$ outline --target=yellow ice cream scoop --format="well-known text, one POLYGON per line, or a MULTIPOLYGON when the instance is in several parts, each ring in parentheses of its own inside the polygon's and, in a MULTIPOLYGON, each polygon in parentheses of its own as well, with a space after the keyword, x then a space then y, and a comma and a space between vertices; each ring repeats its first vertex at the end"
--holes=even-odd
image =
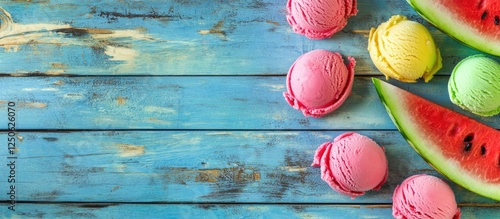
POLYGON ((398 15, 394 15, 387 21, 379 25, 378 28, 371 28, 369 36, 368 49, 371 58, 376 67, 386 76, 386 79, 393 78, 405 82, 413 82, 422 77, 427 82, 432 79, 433 75, 442 67, 442 61, 440 53, 428 29, 418 22, 410 21, 404 16, 398 15))

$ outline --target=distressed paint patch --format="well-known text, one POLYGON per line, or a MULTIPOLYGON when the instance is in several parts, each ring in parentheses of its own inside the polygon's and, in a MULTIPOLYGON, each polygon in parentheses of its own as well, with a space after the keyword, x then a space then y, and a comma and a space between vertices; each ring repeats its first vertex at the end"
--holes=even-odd
POLYGON ((275 26, 280 26, 280 23, 275 21, 270 20, 266 20, 266 24, 267 23, 271 24, 275 26))
POLYGON ((223 182, 233 182, 240 183, 257 181, 261 181, 261 173, 252 168, 236 167, 231 168, 211 169, 204 169, 196 170, 195 173, 196 176, 195 179, 196 182, 206 182, 210 183, 223 182))
POLYGON ((355 34, 359 34, 367 38, 369 37, 370 30, 352 30, 351 32, 355 34))
POLYGON ((68 66, 66 64, 62 63, 51 63, 51 67, 53 68, 62 69, 66 69, 68 66))
POLYGON ((115 186, 111 189, 111 192, 113 192, 119 189, 120 189, 121 186, 117 185, 115 186))
MULTIPOLYGON (((8 52, 18 52, 22 45, 51 44, 59 46, 82 46, 103 51, 105 55, 109 56, 109 61, 121 61, 128 68, 133 67, 135 58, 139 55, 140 52, 130 46, 132 40, 154 41, 154 37, 144 33, 145 28, 113 30, 93 28, 77 28, 67 24, 34 23, 32 24, 21 24, 13 22, 11 14, 0 6, 0 18, 1 22, 0 29, 0 47, 2 47, 8 52)), ((67 67, 60 63, 52 63, 50 67, 55 68, 46 73, 53 75, 62 74, 67 67)))
POLYGON ((119 95, 116 99, 118 105, 124 105, 126 102, 127 98, 125 98, 120 96, 119 95))
POLYGON ((43 139, 49 142, 53 142, 58 141, 58 138, 54 137, 43 137, 43 139))
POLYGON ((56 76, 65 73, 65 70, 63 69, 49 69, 51 70, 47 70, 46 73, 48 75, 56 76))
POLYGON ((54 82, 53 85, 58 86, 60 86, 64 84, 64 81, 60 80, 58 80, 54 82))
POLYGON ((275 92, 284 92, 286 87, 284 86, 286 85, 278 84, 261 84, 258 86, 265 87, 269 88, 270 91, 275 92))
POLYGON ((110 46, 106 46, 105 53, 107 55, 111 57, 110 60, 117 61, 131 61, 135 59, 136 56, 137 58, 138 52, 135 50, 130 48, 120 47, 110 46))
POLYGON ((95 39, 101 39, 118 38, 116 39, 123 38, 128 38, 136 40, 141 40, 152 41, 156 40, 153 37, 148 34, 145 34, 146 29, 144 28, 136 28, 138 29, 118 30, 114 30, 96 29, 92 29, 93 31, 89 33, 92 33, 91 37, 95 39))
POLYGON ((224 26, 224 21, 222 20, 220 21, 214 25, 211 29, 207 30, 199 30, 198 33, 202 35, 212 34, 219 35, 219 37, 223 40, 227 40, 227 36, 225 31, 222 30, 223 24, 224 26))
POLYGON ((122 163, 115 163, 117 164, 113 164, 113 167, 114 171, 121 173, 124 173, 127 167, 127 165, 122 163))
POLYGON ((245 187, 261 180, 261 174, 256 168, 241 166, 236 167, 215 169, 204 169, 194 170, 193 174, 186 174, 192 170, 184 170, 178 174, 188 176, 188 178, 180 180, 183 182, 188 182, 192 180, 192 175, 195 175, 195 182, 202 183, 208 183, 213 186, 211 192, 200 197, 203 199, 207 198, 210 199, 214 199, 237 198, 245 193, 245 187))
POLYGON ((50 88, 24 88, 20 90, 24 91, 28 91, 30 92, 37 91, 50 91, 54 92, 60 90, 56 88, 52 88, 48 87, 50 88))
POLYGON ((60 196, 64 194, 62 191, 58 190, 53 190, 51 191, 37 192, 30 195, 30 199, 31 198, 35 200, 42 200, 53 201, 58 199, 59 197, 60 196))
POLYGON ((205 133, 210 136, 210 135, 221 136, 230 136, 234 133, 230 132, 208 132, 210 133, 205 133))
POLYGON ((165 171, 164 177, 169 183, 174 182, 182 182, 183 184, 187 182, 215 183, 244 183, 260 181, 261 179, 261 173, 254 168, 239 166, 240 167, 235 167, 215 169, 200 169, 178 168, 159 168, 160 170, 165 171))
POLYGON ((21 102, 18 104, 20 107, 35 108, 45 108, 49 105, 48 104, 39 102, 21 102))
POLYGON ((128 12, 123 13, 115 11, 101 11, 97 13, 96 9, 92 9, 96 12, 93 13, 96 14, 100 17, 102 17, 108 19, 108 22, 113 22, 121 18, 134 19, 138 18, 143 19, 153 19, 165 22, 175 19, 179 19, 182 17, 179 15, 173 15, 161 14, 157 12, 157 11, 153 9, 148 13, 140 14, 128 12))
POLYGON ((142 146, 130 144, 116 144, 117 149, 118 148, 121 157, 126 157, 139 156, 145 154, 145 146, 142 146))
MULTIPOLYGON (((18 133, 16 136, 19 141, 22 142, 23 142, 24 138, 23 136, 22 136, 18 133)), ((16 149, 18 149, 17 146, 16 149)))
POLYGON ((82 99, 83 97, 83 95, 78 93, 71 93, 67 94, 64 94, 63 98, 74 99, 82 99))
POLYGON ((174 123, 170 121, 167 121, 161 120, 157 118, 151 117, 150 119, 149 117, 147 121, 151 123, 166 125, 170 125, 174 123))
POLYGON ((284 170, 290 172, 303 172, 307 171, 307 167, 295 166, 285 166, 281 168, 284 170))
MULTIPOLYGON (((17 106, 21 107, 30 108, 45 108, 49 105, 48 104, 40 102, 19 102, 18 101, 17 106)), ((0 100, 0 104, 6 104, 9 102, 2 100, 0 100)))
POLYGON ((171 114, 175 114, 178 112, 175 109, 162 107, 154 106, 146 106, 145 108, 144 106, 144 111, 150 113, 156 113, 171 114))

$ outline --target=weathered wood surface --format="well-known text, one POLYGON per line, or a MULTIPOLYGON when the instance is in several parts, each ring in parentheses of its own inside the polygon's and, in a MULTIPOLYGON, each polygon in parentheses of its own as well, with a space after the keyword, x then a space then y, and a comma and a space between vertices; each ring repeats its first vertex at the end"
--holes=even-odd
MULTIPOLYGON (((181 204, 173 204, 169 205, 161 204, 127 204, 107 203, 97 204, 75 203, 77 204, 68 203, 66 204, 23 204, 19 209, 18 215, 11 218, 47 218, 51 217, 62 218, 140 218, 147 216, 150 218, 172 219, 177 218, 279 218, 302 219, 307 218, 330 219, 384 219, 391 218, 392 209, 390 205, 334 205, 330 204, 322 205, 315 205, 307 204, 303 205, 295 204, 286 205, 268 204, 204 204, 202 203, 189 205, 181 204)), ((472 219, 491 218, 498 218, 499 207, 460 206, 462 218, 472 219)))
MULTIPOLYGON (((364 196, 354 199, 340 195, 332 190, 320 178, 320 169, 310 167, 314 153, 318 146, 324 142, 330 141, 342 131, 203 131, 131 131, 79 132, 19 132, 18 139, 17 164, 20 168, 17 175, 19 193, 17 197, 19 201, 96 202, 198 202, 209 203, 213 202, 286 203, 375 203, 386 204, 391 203, 392 192, 396 186, 408 176, 419 173, 438 174, 411 149, 397 131, 360 131, 385 147, 389 162, 389 181, 377 192, 369 192, 364 196)), ((494 203, 490 200, 476 195, 452 184, 457 195, 457 201, 464 203, 494 203)), ((8 187, 7 182, 1 182, 2 189, 8 187)), ((2 158, 9 157, 8 153, 2 153, 2 158)), ((5 132, 0 138, 6 138, 5 132)))
MULTIPOLYGON (((352 94, 338 110, 320 119, 303 116, 301 112, 293 109, 284 100, 283 93, 286 89, 285 76, 268 76, 264 77, 246 76, 219 76, 215 77, 195 76, 193 77, 20 77, 8 77, 0 78, 4 90, 0 95, 0 110, 7 110, 8 101, 18 101, 18 130, 47 129, 93 130, 98 129, 225 129, 233 130, 264 129, 268 130, 311 129, 361 130, 365 129, 392 130, 396 129, 386 112, 371 82, 371 77, 355 77, 352 94)), ((467 112, 452 104, 448 97, 447 88, 448 76, 441 76, 433 79, 432 83, 401 84, 391 80, 391 82, 431 100, 477 119, 496 128, 500 128, 500 120, 496 117, 479 117, 467 112)), ((0 117, 0 127, 7 129, 7 117, 0 117)))
MULTIPOLYGON (((293 33, 285 18, 285 10, 286 0, 268 0, 208 1, 204 0, 184 1, 164 1, 160 0, 148 1, 67 1, 35 1, 31 3, 4 1, 2 7, 11 14, 12 22, 2 21, 2 26, 9 25, 0 31, 0 47, 5 47, 5 52, 0 54, 0 72, 6 74, 25 75, 30 73, 53 75, 65 74, 92 75, 112 74, 129 75, 267 75, 284 74, 296 58, 303 53, 315 49, 328 49, 352 56, 359 60, 356 70, 358 74, 378 74, 370 60, 366 49, 369 29, 377 26, 395 14, 405 15, 414 20, 423 21, 404 1, 371 0, 359 1, 358 5, 359 11, 358 15, 349 19, 349 24, 343 31, 326 40, 309 40, 300 35, 293 33), (21 61, 23 65, 11 65, 21 61), (13 31, 7 31, 10 26, 13 31)), ((431 30, 443 53, 444 67, 438 74, 448 74, 456 63, 466 56, 477 52, 454 41, 426 23, 431 30)))
MULTIPOLYGON (((202 216, 209 218, 281 218, 391 218, 392 191, 405 177, 419 173, 441 176, 411 149, 393 125, 378 98, 371 82, 371 76, 382 77, 372 63, 366 50, 368 31, 395 14, 405 15, 426 25, 434 36, 443 56, 443 68, 432 81, 409 84, 390 82, 440 104, 470 116, 496 128, 500 128, 499 116, 483 118, 465 112, 449 102, 447 87, 448 76, 456 63, 466 56, 479 53, 451 39, 425 22, 402 0, 366 0, 358 2, 359 15, 351 18, 345 29, 330 39, 310 40, 293 33, 285 18, 286 0, 185 1, 181 0, 124 1, 120 0, 93 1, 47 0, 21 1, 0 1, 0 85, 0 110, 6 113, 0 117, 0 146, 0 199, 0 218, 192 218, 202 216), (298 56, 313 49, 327 49, 355 57, 357 62, 353 92, 342 107, 333 113, 320 119, 307 118, 287 105, 282 95, 286 89, 285 76, 288 68, 298 56), (353 130, 365 134, 384 146, 389 160, 389 179, 382 188, 355 199, 339 195, 320 179, 319 169, 310 167, 316 147, 342 133, 353 130), (9 174, 7 142, 8 117, 7 106, 10 101, 16 102, 16 213, 8 210, 9 174)), ((500 213, 500 203, 477 195, 448 181, 455 194, 465 218, 496 218, 500 213)))

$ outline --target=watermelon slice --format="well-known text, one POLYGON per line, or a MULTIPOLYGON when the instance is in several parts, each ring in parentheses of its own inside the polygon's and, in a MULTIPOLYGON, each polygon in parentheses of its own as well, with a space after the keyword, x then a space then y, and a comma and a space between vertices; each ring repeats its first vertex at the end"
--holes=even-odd
POLYGON ((456 183, 473 192, 500 201, 500 131, 485 125, 468 117, 429 101, 409 92, 373 77, 373 82, 381 100, 396 126, 407 141, 422 157, 438 171, 456 183))
POLYGON ((446 34, 456 39, 469 46, 489 54, 500 56, 500 0, 407 0, 408 3, 424 18, 446 34))

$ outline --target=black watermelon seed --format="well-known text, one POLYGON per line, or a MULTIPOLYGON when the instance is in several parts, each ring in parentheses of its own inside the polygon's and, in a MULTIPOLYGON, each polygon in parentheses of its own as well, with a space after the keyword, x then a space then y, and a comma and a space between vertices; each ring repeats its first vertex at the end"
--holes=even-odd
POLYGON ((488 13, 487 11, 484 11, 481 17, 481 20, 484 20, 486 17, 488 13))
POLYGON ((470 134, 469 134, 465 137, 463 141, 466 142, 471 142, 473 140, 474 136, 472 133, 470 134))
POLYGON ((497 16, 495 16, 494 19, 495 25, 500 25, 500 18, 497 16))
POLYGON ((483 157, 486 153, 486 148, 484 144, 481 146, 481 154, 483 157))
POLYGON ((472 148, 472 143, 469 142, 465 144, 464 150, 466 151, 470 151, 472 148))

